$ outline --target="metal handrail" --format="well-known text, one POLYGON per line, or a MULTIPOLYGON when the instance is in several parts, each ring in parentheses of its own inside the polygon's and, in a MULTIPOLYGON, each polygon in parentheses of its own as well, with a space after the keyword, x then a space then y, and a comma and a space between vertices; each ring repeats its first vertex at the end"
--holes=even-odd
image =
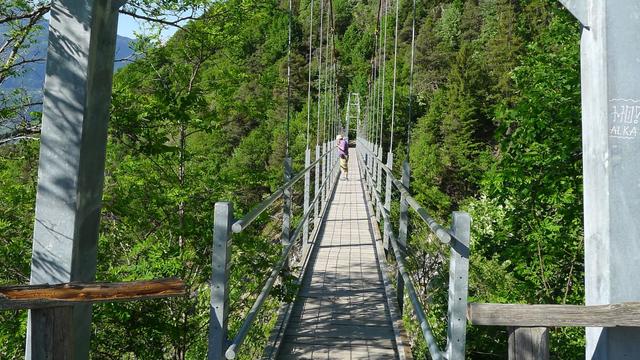
MULTIPOLYGON (((267 298, 279 274, 286 264, 295 243, 303 232, 304 225, 313 211, 313 207, 322 197, 322 192, 330 182, 330 174, 324 180, 314 198, 310 203, 300 222, 291 236, 278 261, 272 270, 261 291, 242 324, 240 329, 225 352, 226 359, 234 359, 246 337, 257 315, 267 298)), ((299 173, 287 183, 262 202, 256 206, 241 220, 235 222, 232 227, 233 231, 236 233, 240 232, 253 222, 253 220, 268 208, 286 189, 290 187, 321 160, 330 153, 333 149, 326 152, 308 167, 299 173), (238 229, 236 232, 236 225, 238 225, 238 229)), ((331 174, 339 162, 335 161, 330 167, 331 170, 326 173, 331 174)))
POLYGON ((384 170, 400 193, 405 196, 406 200, 410 206, 429 227, 432 232, 436 235, 441 243, 448 244, 451 242, 451 235, 449 231, 438 223, 427 213, 426 209, 419 204, 404 185, 394 177, 391 169, 379 159, 375 155, 365 144, 358 140, 362 145, 362 146, 368 153, 372 155, 373 160, 384 170))
MULTIPOLYGON (((233 222, 232 207, 226 202, 226 212, 221 210, 220 222, 216 222, 217 233, 214 230, 214 245, 221 260, 214 259, 214 278, 217 283, 212 282, 212 292, 216 291, 216 300, 212 304, 210 342, 210 359, 234 359, 243 343, 270 293, 280 273, 286 266, 297 242, 305 231, 312 212, 317 216, 325 212, 329 204, 327 189, 334 189, 340 174, 335 172, 338 164, 337 158, 329 156, 334 149, 330 149, 253 208, 240 220, 233 222), (225 288, 229 261, 227 246, 230 242, 232 232, 240 232, 245 229, 280 197, 287 196, 289 189, 327 157, 330 159, 322 164, 322 183, 314 193, 314 199, 307 205, 309 199, 305 198, 305 210, 293 234, 289 235, 289 226, 288 217, 283 220, 282 253, 271 270, 256 299, 232 341, 228 344, 226 320, 228 293, 225 288), (322 206, 320 213, 316 207, 320 202, 322 206)), ((410 276, 406 269, 405 254, 400 243, 399 234, 394 234, 391 224, 390 205, 392 188, 391 183, 401 192, 405 215, 409 206, 416 211, 443 243, 448 243, 452 251, 452 264, 454 264, 454 251, 459 256, 455 241, 452 245, 451 238, 466 239, 465 232, 469 230, 456 225, 455 216, 451 233, 436 222, 428 214, 409 193, 408 188, 394 178, 390 167, 380 161, 365 144, 364 140, 359 139, 358 160, 365 172, 375 212, 383 216, 385 227, 385 249, 389 249, 388 242, 390 243, 398 264, 398 279, 404 280, 404 284, 400 288, 406 290, 430 353, 433 359, 441 360, 446 358, 457 359, 461 358, 459 348, 464 354, 464 331, 460 337, 458 330, 447 337, 447 354, 440 351, 410 276), (386 200, 382 201, 383 194, 379 184, 377 189, 372 181, 382 183, 381 172, 384 168, 387 179, 386 200), (371 155, 377 162, 364 164, 364 155, 371 155), (457 353, 451 350, 452 346, 456 349, 457 353)), ((454 282, 457 288, 463 286, 464 310, 461 306, 455 305, 455 317, 450 316, 449 327, 459 329, 460 318, 466 307, 466 286, 466 279, 461 283, 450 279, 450 298, 454 282), (451 318, 459 320, 455 324, 451 322, 451 318)), ((401 222, 400 231, 406 231, 406 222, 401 222)), ((311 190, 305 186, 305 192, 311 190)), ((216 203, 216 215, 219 207, 216 203)), ((454 298, 458 294, 453 290, 454 298)), ((316 176, 320 177, 316 170, 316 176)))
MULTIPOLYGON (((225 355, 228 359, 234 359, 240 346, 241 346, 249 331, 257 315, 269 294, 272 287, 280 272, 286 263, 297 238, 300 234, 304 220, 296 229, 289 244, 284 249, 279 261, 273 269, 270 275, 244 321, 240 329, 231 344, 226 350, 225 355)), ((306 219, 310 212, 308 212, 305 217, 306 219)))
POLYGON ((279 188, 262 202, 255 206, 242 218, 236 221, 232 226, 232 231, 235 233, 239 233, 245 229, 261 214, 279 198, 283 195, 285 191, 295 184, 298 181, 308 172, 312 170, 315 166, 318 163, 329 154, 331 153, 332 149, 327 151, 323 154, 305 169, 296 174, 292 179, 279 188))
MULTIPOLYGON (((397 239, 392 229, 388 229, 389 238, 393 248, 399 271, 404 281, 405 287, 407 288, 409 297, 415 314, 418 319, 421 328, 431 356, 435 360, 439 360, 444 357, 438 346, 430 327, 423 307, 419 300, 411 279, 406 270, 404 258, 403 256, 404 252, 397 243, 397 239)), ((382 206, 382 202, 379 193, 374 190, 377 204, 385 221, 391 222, 389 211, 382 206)), ((371 176, 373 175, 363 163, 358 152, 358 159, 361 164, 361 168, 364 168, 367 173, 371 176)))

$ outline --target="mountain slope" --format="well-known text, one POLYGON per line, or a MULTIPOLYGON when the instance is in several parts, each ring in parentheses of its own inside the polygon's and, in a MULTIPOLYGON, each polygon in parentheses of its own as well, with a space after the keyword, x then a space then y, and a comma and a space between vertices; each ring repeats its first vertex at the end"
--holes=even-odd
MULTIPOLYGON (((41 97, 42 87, 43 87, 46 70, 46 64, 45 60, 25 65, 20 76, 9 79, 0 85, 1 91, 10 91, 16 89, 23 89, 37 98, 41 97)), ((27 58, 45 58, 48 44, 48 21, 43 20, 41 24, 42 30, 37 34, 35 44, 28 50, 27 58)), ((129 58, 133 55, 132 44, 135 40, 118 35, 116 45, 116 60, 120 60, 129 58)), ((116 61, 114 70, 116 70, 127 64, 127 61, 116 61)), ((1 34, 5 31, 0 31, 1 34)))

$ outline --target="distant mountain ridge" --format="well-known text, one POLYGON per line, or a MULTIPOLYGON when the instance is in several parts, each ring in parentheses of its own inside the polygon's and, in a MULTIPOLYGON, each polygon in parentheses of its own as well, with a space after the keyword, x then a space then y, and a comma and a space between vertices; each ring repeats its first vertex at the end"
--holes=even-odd
MULTIPOLYGON (((5 91, 10 91, 16 89, 23 89, 34 96, 36 100, 39 93, 41 97, 46 71, 46 62, 42 61, 25 65, 23 75, 9 79, 0 85, 0 90, 5 91)), ((37 36, 36 41, 29 51, 29 56, 45 58, 46 56, 48 44, 48 21, 42 20, 42 31, 37 36)), ((130 58, 134 52, 131 48, 135 40, 118 35, 116 42, 116 52, 115 59, 117 60, 130 58)), ((115 61, 114 71, 126 65, 128 61, 115 61)), ((0 33, 3 33, 1 26, 0 33)))
MULTIPOLYGON (((25 64, 21 70, 22 74, 9 78, 0 85, 0 92, 9 95, 4 99, 11 98, 10 93, 15 90, 23 90, 30 103, 38 103, 42 102, 43 96, 43 89, 46 72, 46 61, 25 64)), ((42 30, 37 34, 35 43, 28 49, 27 58, 46 58, 48 44, 49 26, 48 21, 42 20, 40 23, 42 30)), ((130 61, 117 61, 124 59, 132 59, 134 53, 132 46, 135 40, 118 35, 116 42, 116 50, 114 71, 126 65, 130 61)), ((21 111, 22 115, 18 116, 14 119, 0 119, 0 138, 12 133, 15 131, 22 118, 31 119, 30 112, 38 112, 42 110, 42 105, 33 105, 21 111)), ((3 40, 7 27, 0 24, 0 40, 3 40)), ((17 100, 21 102, 25 100, 17 100)))

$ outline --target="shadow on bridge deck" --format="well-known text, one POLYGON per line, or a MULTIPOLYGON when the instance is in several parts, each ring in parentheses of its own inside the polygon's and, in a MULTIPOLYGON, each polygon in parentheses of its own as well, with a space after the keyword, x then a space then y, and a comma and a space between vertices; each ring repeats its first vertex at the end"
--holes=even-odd
POLYGON ((318 242, 314 249, 298 296, 292 310, 290 321, 284 336, 278 358, 283 359, 398 359, 398 350, 377 253, 374 242, 375 237, 370 223, 355 154, 349 160, 350 181, 340 181, 319 233, 318 242))

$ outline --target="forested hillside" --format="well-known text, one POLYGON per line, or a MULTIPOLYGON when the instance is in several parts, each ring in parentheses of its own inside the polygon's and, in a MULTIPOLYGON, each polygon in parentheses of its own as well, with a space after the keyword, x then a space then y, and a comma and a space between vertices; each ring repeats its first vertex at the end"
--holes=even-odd
MULTIPOLYGON (((407 156, 412 168, 411 191, 440 221, 447 223, 451 210, 468 210, 473 218, 470 281, 471 302, 584 303, 579 52, 579 24, 554 0, 416 0, 414 95, 409 119, 409 88, 413 1, 399 0, 397 79, 394 170, 407 156)), ((179 276, 188 283, 189 298, 95 305, 93 317, 92 356, 97 359, 202 359, 206 357, 213 208, 215 201, 231 200, 239 216, 282 183, 287 110, 287 64, 288 2, 272 0, 212 0, 200 18, 192 21, 167 42, 139 41, 140 58, 117 72, 114 81, 97 275, 99 281, 123 281, 179 276)), ((28 284, 39 144, 36 138, 0 145, 0 284, 28 284)), ((366 104, 377 27, 387 30, 385 92, 390 97, 392 86, 395 1, 383 2, 387 15, 377 22, 379 1, 332 0, 340 99, 343 105, 349 92, 358 92, 366 104)), ((234 334, 280 252, 279 231, 273 218, 265 217, 250 231, 233 237, 230 332, 234 334)), ((293 1, 291 154, 295 170, 303 168, 307 114, 307 71, 317 72, 318 33, 314 32, 313 60, 309 63, 309 0, 293 1)), ((441 342, 444 338, 446 307, 446 264, 440 248, 414 223, 412 271, 432 317, 431 323, 441 342)), ((23 358, 27 312, 0 312, 0 359, 23 358)), ((506 329, 469 327, 467 352, 470 359, 506 358, 506 329)), ((285 282, 263 312, 242 356, 250 360, 258 356, 274 321, 278 300, 289 299, 295 289, 285 282)), ((580 329, 551 329, 551 351, 557 359, 582 359, 584 340, 580 329)), ((417 359, 427 355, 417 324, 407 315, 406 322, 417 359)), ((383 143, 388 149, 390 123, 386 116, 383 143)), ((311 139, 316 139, 315 111, 311 111, 311 139)), ((314 21, 318 27, 319 1, 315 0, 314 21)), ((385 103, 385 114, 391 114, 391 101, 385 103)), ((311 92, 317 97, 315 80, 311 92)))

